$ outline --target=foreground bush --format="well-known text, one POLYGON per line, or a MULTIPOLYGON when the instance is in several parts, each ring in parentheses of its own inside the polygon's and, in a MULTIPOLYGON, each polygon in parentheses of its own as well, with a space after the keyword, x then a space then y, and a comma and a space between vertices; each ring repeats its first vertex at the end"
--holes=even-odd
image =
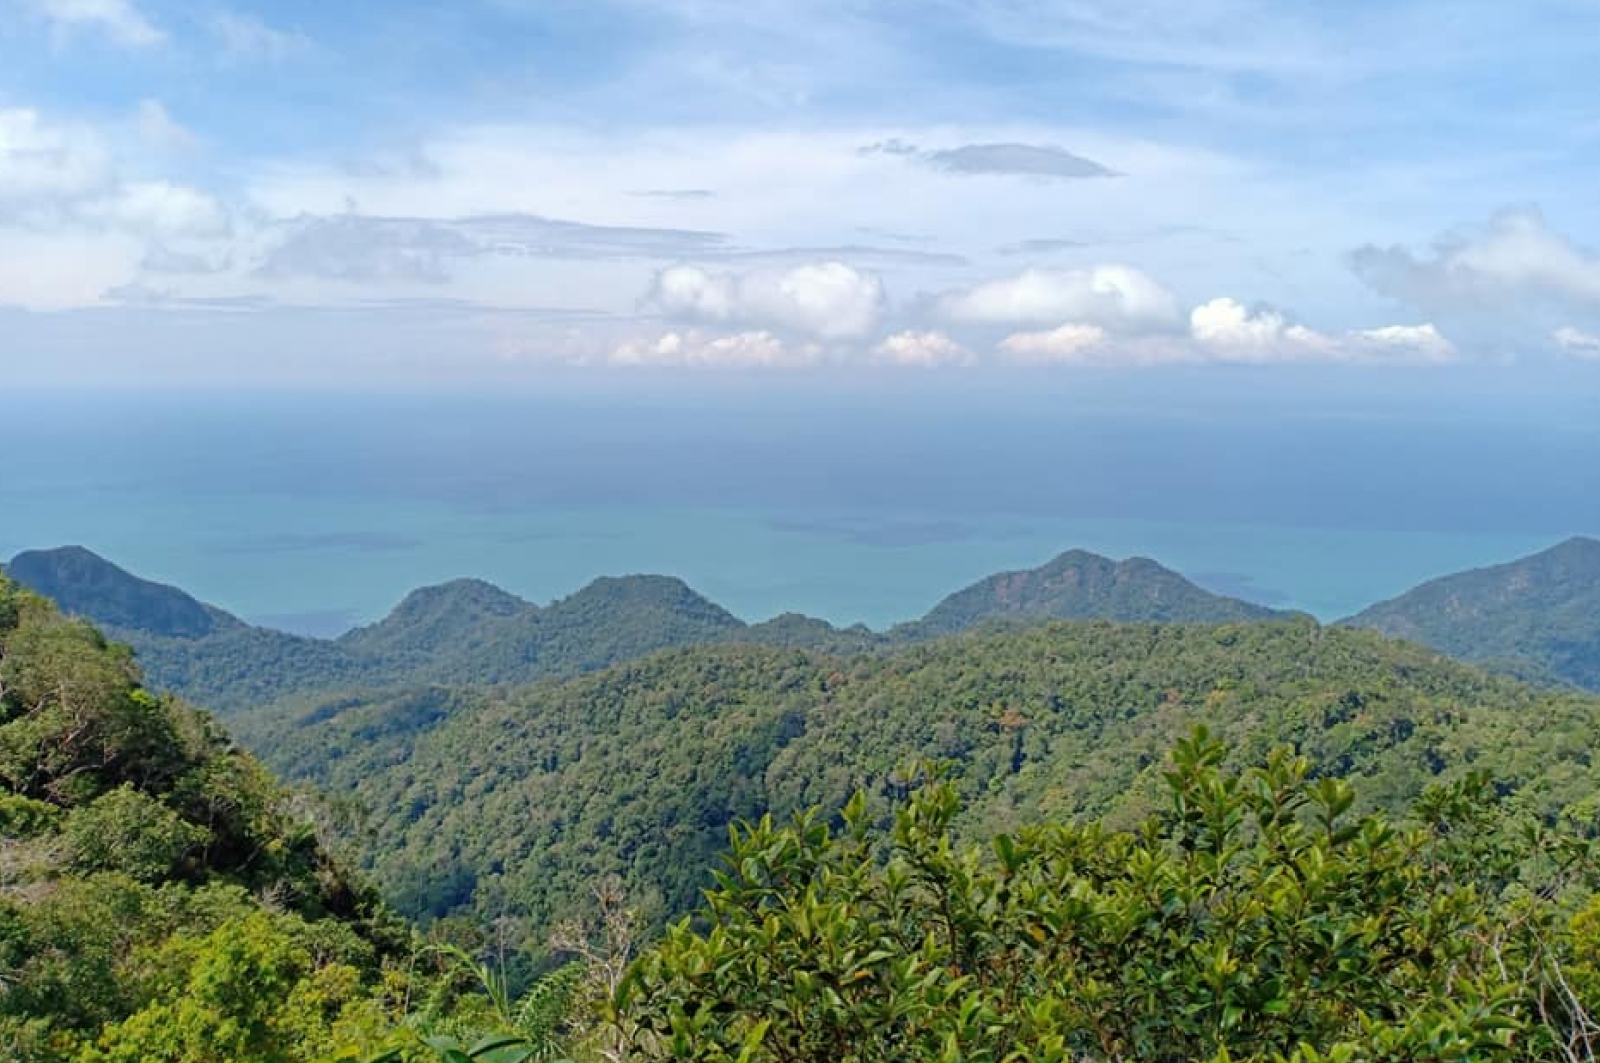
POLYGON ((1596 1001, 1597 920, 1580 903, 1593 886, 1590 845, 1574 831, 1547 832, 1498 804, 1481 776, 1427 794, 1407 828, 1380 816, 1354 818, 1350 786, 1331 778, 1312 779, 1307 761, 1282 752, 1242 775, 1221 770, 1223 748, 1200 732, 1174 753, 1167 808, 1135 832, 1051 824, 996 838, 990 851, 953 844, 954 790, 933 782, 905 803, 887 832, 875 829, 860 796, 848 807, 837 830, 815 814, 778 827, 769 819, 736 832, 728 864, 697 923, 685 920, 640 961, 614 999, 615 1013, 643 1058, 787 1063, 864 1060, 1029 1061, 1399 1061, 1588 1059, 1594 1042, 1586 1011, 1596 1001))

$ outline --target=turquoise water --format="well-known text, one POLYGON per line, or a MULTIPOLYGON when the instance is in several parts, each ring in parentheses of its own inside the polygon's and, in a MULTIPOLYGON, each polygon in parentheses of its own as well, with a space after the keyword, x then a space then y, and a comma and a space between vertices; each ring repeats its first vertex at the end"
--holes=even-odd
POLYGON ((469 574, 540 602, 565 595, 602 573, 668 572, 752 621, 787 610, 879 627, 921 614, 945 593, 993 571, 1035 565, 1070 547, 1153 557, 1214 589, 1335 619, 1437 574, 1512 558, 1600 527, 1600 449, 1588 406, 1569 395, 1539 425, 1490 408, 1458 412, 1461 403, 1280 400, 1277 416, 1241 410, 1237 397, 1139 392, 979 393, 894 385, 854 396, 764 391, 390 395, 43 394, 0 424, 0 558, 28 548, 79 542, 144 576, 164 580, 254 621, 325 635, 381 616, 411 587, 469 574))

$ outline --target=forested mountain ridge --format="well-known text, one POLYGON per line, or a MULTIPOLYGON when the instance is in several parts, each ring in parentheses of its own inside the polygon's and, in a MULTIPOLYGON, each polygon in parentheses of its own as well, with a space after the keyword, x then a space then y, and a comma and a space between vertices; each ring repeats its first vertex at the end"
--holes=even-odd
POLYGON ((1375 633, 1296 620, 1214 626, 1065 623, 960 635, 887 653, 837 657, 796 650, 733 644, 674 650, 575 679, 500 691, 430 690, 326 706, 250 739, 277 768, 368 808, 366 853, 393 900, 412 915, 522 916, 537 928, 560 916, 594 877, 618 873, 663 916, 691 906, 731 822, 818 805, 836 809, 858 785, 892 797, 905 766, 923 758, 950 763, 967 808, 957 826, 969 836, 983 836, 1038 818, 1066 821, 1104 814, 1129 823, 1151 809, 1166 749, 1193 725, 1205 722, 1247 762, 1284 743, 1303 751, 1330 773, 1356 779, 1371 806, 1402 809, 1429 783, 1488 768, 1531 806, 1553 813, 1600 792, 1600 768, 1587 754, 1600 730, 1600 699, 1532 689, 1375 633))
POLYGON ((79 546, 21 554, 9 567, 18 581, 59 600, 68 611, 99 623, 114 637, 133 646, 153 686, 178 692, 222 713, 234 713, 286 698, 323 698, 360 691, 391 690, 430 684, 517 684, 591 671, 670 647, 747 642, 846 654, 901 645, 993 622, 1028 622, 1050 618, 1204 622, 1267 618, 1286 614, 1207 592, 1146 558, 1120 562, 1073 550, 1036 569, 993 576, 946 598, 926 617, 879 634, 859 625, 841 629, 824 621, 791 613, 750 625, 673 577, 649 575, 598 578, 566 598, 539 607, 480 580, 462 579, 413 591, 384 619, 328 641, 256 627, 177 590, 140 579, 79 546))
POLYGON ((1342 623, 1380 630, 1392 636, 1418 641, 1451 655, 1535 680, 1562 682, 1600 691, 1600 540, 1576 536, 1542 552, 1508 563, 1449 575, 1425 583, 1396 598, 1372 606, 1342 623))

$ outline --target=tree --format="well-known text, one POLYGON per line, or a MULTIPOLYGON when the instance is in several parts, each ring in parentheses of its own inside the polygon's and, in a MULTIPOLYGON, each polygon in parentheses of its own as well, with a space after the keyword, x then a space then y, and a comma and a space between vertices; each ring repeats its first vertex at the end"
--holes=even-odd
POLYGON ((701 1061, 989 1060, 1211 1061, 1456 1060, 1566 1059, 1593 983, 1558 982, 1572 950, 1560 896, 1583 881, 1593 862, 1584 843, 1547 846, 1548 859, 1481 861, 1484 853, 1510 854, 1507 815, 1481 780, 1434 792, 1419 810, 1428 819, 1408 828, 1381 816, 1354 817, 1352 788, 1336 779, 1312 779, 1308 762, 1281 750, 1244 773, 1222 770, 1223 747, 1200 731, 1172 755, 1165 808, 1133 831, 1114 831, 1102 825, 1041 825, 996 838, 990 852, 954 844, 950 828, 959 803, 950 785, 931 781, 899 808, 887 833, 871 822, 861 794, 848 805, 837 832, 814 812, 777 827, 770 818, 736 831, 727 864, 697 921, 684 920, 636 965, 614 1002, 643 1058, 701 1061))

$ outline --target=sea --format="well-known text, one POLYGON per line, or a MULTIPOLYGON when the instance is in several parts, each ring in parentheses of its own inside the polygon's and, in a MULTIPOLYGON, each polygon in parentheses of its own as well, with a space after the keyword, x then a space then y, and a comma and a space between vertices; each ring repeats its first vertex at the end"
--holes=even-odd
POLYGON ((256 623, 324 637, 382 617, 409 589, 461 576, 480 577, 542 604, 605 574, 669 573, 749 621, 791 611, 879 628, 920 615, 947 593, 992 572, 1032 567, 1069 548, 1157 559, 1210 589, 1335 620, 1442 573, 1510 560, 1577 534, 1600 534, 1600 367, 1501 366, 1464 370, 1221 368, 1128 372, 652 374, 577 372, 527 380, 287 387, 0 387, 0 559, 26 549, 81 543, 141 576, 169 583, 256 623))

